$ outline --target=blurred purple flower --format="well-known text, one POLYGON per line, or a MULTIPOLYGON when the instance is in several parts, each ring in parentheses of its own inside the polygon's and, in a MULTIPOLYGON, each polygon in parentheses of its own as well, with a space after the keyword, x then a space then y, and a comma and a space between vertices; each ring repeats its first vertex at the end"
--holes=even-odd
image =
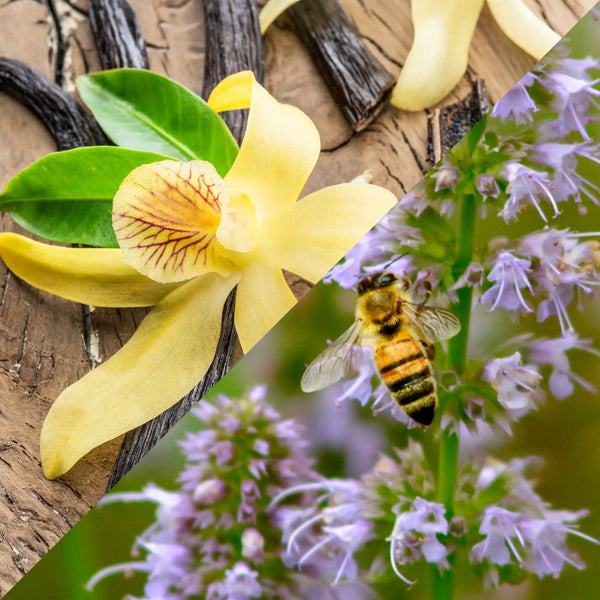
POLYGON ((597 540, 578 531, 572 523, 587 515, 588 511, 583 510, 578 512, 545 510, 542 518, 524 519, 521 524, 521 530, 529 550, 525 564, 526 568, 541 578, 547 575, 558 577, 565 563, 569 563, 579 569, 583 569, 585 565, 576 554, 567 548, 566 539, 567 535, 571 534, 596 544, 600 544, 597 540))
POLYGON ((529 123, 533 121, 533 113, 540 111, 526 89, 530 87, 537 81, 539 81, 539 77, 531 73, 527 73, 524 77, 511 88, 495 106, 492 112, 492 116, 505 120, 512 117, 518 124, 529 123))
POLYGON ((497 199, 501 193, 496 179, 494 176, 484 173, 479 173, 475 179, 475 186, 476 188, 482 196, 484 201, 490 198, 497 199))
POLYGON ((303 484, 291 487, 273 498, 271 506, 275 506, 294 495, 313 492, 321 492, 311 510, 288 511, 283 530, 283 539, 287 544, 287 554, 298 567, 311 566, 312 571, 323 577, 333 576, 332 584, 336 584, 343 578, 354 580, 357 575, 357 567, 353 555, 375 536, 373 524, 365 515, 368 503, 365 499, 361 483, 357 481, 332 479, 303 484))
POLYGON ((578 156, 598 163, 596 144, 593 146, 588 143, 566 143, 550 141, 533 145, 533 159, 540 164, 552 168, 552 193, 557 202, 564 202, 572 198, 579 206, 580 213, 585 214, 586 210, 582 205, 584 197, 588 199, 595 205, 599 204, 598 196, 600 192, 600 188, 589 180, 578 168, 578 156))
POLYGON ((470 557, 473 562, 482 562, 486 560, 495 565, 502 566, 516 560, 517 564, 541 578, 547 575, 558 576, 566 562, 581 570, 585 566, 576 554, 566 546, 566 536, 570 533, 596 544, 600 543, 593 538, 581 533, 570 524, 586 515, 587 511, 576 512, 544 510, 542 518, 530 518, 524 515, 495 506, 485 508, 479 533, 485 536, 484 540, 476 544, 471 550, 470 557))
POLYGON ((556 124, 559 135, 565 135, 576 130, 587 142, 591 139, 584 127, 590 122, 589 107, 600 94, 594 87, 600 80, 591 78, 587 72, 591 67, 598 68, 597 61, 590 62, 585 59, 579 61, 568 58, 568 62, 563 64, 561 69, 556 68, 548 70, 544 78, 545 86, 556 95, 551 104, 558 114, 556 124))
POLYGON ((458 168, 447 164, 441 164, 430 177, 436 181, 435 192, 438 192, 442 190, 454 190, 459 180, 461 173, 458 168))
POLYGON ((564 335, 573 329, 567 310, 576 292, 591 294, 592 288, 600 284, 600 278, 597 268, 598 261, 597 252, 593 243, 581 240, 585 237, 599 235, 594 233, 582 234, 571 233, 567 230, 544 229, 543 231, 530 234, 521 239, 518 251, 533 262, 532 276, 540 290, 549 297, 540 302, 537 313, 538 321, 543 321, 552 315, 557 315, 564 335))
POLYGON ((583 568, 583 564, 575 553, 569 550, 566 544, 566 536, 570 533, 599 545, 597 540, 578 531, 573 523, 589 513, 585 510, 576 512, 552 510, 533 490, 531 482, 525 478, 523 471, 534 459, 515 459, 507 464, 497 462, 482 469, 476 488, 480 490, 491 487, 500 476, 504 479, 504 485, 508 486, 508 492, 498 502, 487 507, 483 510, 479 532, 485 538, 473 546, 470 553, 471 562, 480 563, 487 562, 493 565, 502 566, 515 562, 518 566, 535 574, 540 578, 546 575, 558 576, 565 563, 573 564, 577 568, 583 568))
POLYGON ((400 200, 397 206, 408 213, 418 216, 430 205, 431 199, 427 197, 427 195, 423 180, 421 180, 400 200))
POLYGON ((251 570, 245 562, 237 562, 231 570, 226 570, 225 575, 225 580, 222 585, 223 587, 223 596, 228 600, 248 600, 252 598, 262 598, 262 589, 258 579, 258 572, 251 570))
POLYGON ((458 279, 451 289, 452 290, 456 290, 465 287, 478 287, 482 285, 484 281, 485 271, 484 267, 479 262, 471 262, 465 271, 458 279))
POLYGON ((561 400, 570 396, 574 390, 574 382, 578 384, 590 393, 595 393, 595 388, 582 377, 571 371, 567 352, 575 349, 582 350, 599 357, 600 353, 597 349, 593 348, 591 339, 580 339, 575 332, 567 332, 564 336, 554 339, 541 339, 535 340, 529 344, 529 356, 531 361, 541 366, 549 365, 553 368, 549 380, 550 390, 555 397, 561 400))

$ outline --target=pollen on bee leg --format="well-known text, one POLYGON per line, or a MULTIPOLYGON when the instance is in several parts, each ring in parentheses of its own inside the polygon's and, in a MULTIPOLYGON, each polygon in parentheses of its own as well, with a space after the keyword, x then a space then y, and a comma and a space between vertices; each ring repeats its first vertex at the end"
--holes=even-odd
POLYGON ((223 206, 229 202, 229 192, 223 180, 209 162, 198 160, 187 163, 167 160, 140 166, 132 171, 124 180, 115 196, 113 204, 113 226, 125 261, 142 273, 153 279, 163 282, 186 280, 206 272, 228 273, 231 269, 228 261, 220 255, 216 242, 216 233, 222 219, 223 206))

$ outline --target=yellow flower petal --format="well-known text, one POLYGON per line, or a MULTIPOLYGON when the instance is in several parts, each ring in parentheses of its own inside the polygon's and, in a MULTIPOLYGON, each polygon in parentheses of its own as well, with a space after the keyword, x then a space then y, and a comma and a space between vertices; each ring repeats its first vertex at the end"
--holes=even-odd
POLYGON ((0 257, 12 272, 32 286, 70 300, 96 306, 113 307, 127 307, 150 306, 156 304, 180 284, 162 284, 151 280, 123 262, 121 250, 116 249, 70 248, 50 245, 38 242, 14 233, 0 233, 0 257))
POLYGON ((318 158, 320 149, 320 140, 318 132, 311 120, 300 110, 292 106, 279 103, 258 84, 251 72, 241 72, 225 79, 215 88, 209 99, 209 105, 215 110, 227 110, 247 107, 251 98, 248 123, 238 156, 224 179, 233 199, 245 193, 254 205, 260 222, 272 215, 287 209, 296 201, 318 158))
POLYGON ((216 238, 216 232, 221 220, 222 206, 229 201, 227 188, 211 163, 204 161, 179 162, 169 160, 143 165, 133 170, 124 180, 115 196, 113 206, 113 225, 125 262, 154 280, 162 282, 182 281, 207 272, 230 273, 230 264, 220 256, 216 238))
POLYGON ((545 22, 540 19, 520 0, 487 0, 488 6, 494 18, 508 38, 530 55, 539 60, 554 46, 561 40, 560 36, 549 27, 545 22))
POLYGON ((237 290, 235 310, 235 326, 243 351, 247 352, 296 304, 296 300, 285 280, 281 270, 276 266, 263 261, 254 260, 245 267, 237 290))
POLYGON ((253 89, 253 85, 255 81, 254 74, 250 71, 242 71, 227 77, 220 82, 212 91, 207 102, 210 107, 216 112, 249 108, 251 104, 253 89))
POLYGON ((221 223, 217 231, 217 238, 220 244, 229 250, 236 252, 248 252, 252 250, 256 243, 258 231, 258 220, 254 206, 246 195, 241 195, 227 206, 224 209, 221 223))
POLYGON ((404 110, 416 111, 428 108, 444 98, 456 85, 466 71, 470 43, 484 0, 413 0, 411 5, 414 30, 414 38, 412 46, 391 97, 392 104, 404 110))
POLYGON ((78 460, 93 448, 157 416, 190 391, 206 372, 213 359, 220 333, 223 305, 228 295, 239 279, 238 275, 224 278, 216 274, 206 274, 184 284, 167 296, 145 319, 127 344, 106 362, 66 389, 57 399, 48 413, 41 432, 41 460, 46 477, 54 478, 69 470, 78 460))
POLYGON ((281 267, 314 282, 319 281, 331 268, 337 262, 396 204, 397 200, 393 193, 378 186, 361 183, 349 183, 324 188, 300 200, 291 211, 283 215, 277 215, 263 225, 265 247, 263 251, 273 257, 281 267))
POLYGON ((269 0, 261 10, 259 16, 259 21, 261 32, 264 36, 264 34, 272 23, 288 8, 300 0, 269 0))

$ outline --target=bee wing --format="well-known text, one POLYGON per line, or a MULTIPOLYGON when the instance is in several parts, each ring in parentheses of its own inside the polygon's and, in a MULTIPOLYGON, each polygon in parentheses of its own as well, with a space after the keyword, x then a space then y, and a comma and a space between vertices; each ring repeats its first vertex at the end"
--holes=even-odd
POLYGON ((438 308, 415 304, 408 302, 404 302, 402 306, 403 312, 412 323, 422 331, 428 341, 433 342, 446 340, 455 336, 461 330, 461 324, 457 317, 448 311, 438 308))
POLYGON ((324 388, 348 376, 352 371, 352 363, 353 353, 362 331, 362 321, 358 320, 313 360, 306 369, 301 380, 301 389, 305 392, 313 392, 324 388))

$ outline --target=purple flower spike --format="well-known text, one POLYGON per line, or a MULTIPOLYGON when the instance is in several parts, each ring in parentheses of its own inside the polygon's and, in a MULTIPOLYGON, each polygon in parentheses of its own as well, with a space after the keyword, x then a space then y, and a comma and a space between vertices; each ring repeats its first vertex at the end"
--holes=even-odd
POLYGON ((193 412, 202 422, 204 430, 187 434, 181 445, 187 460, 179 479, 180 491, 169 492, 151 484, 139 492, 108 495, 104 503, 119 501, 150 501, 157 505, 155 522, 137 538, 133 551, 144 559, 103 569, 87 584, 90 589, 104 577, 129 570, 142 571, 148 575, 141 600, 184 600, 201 597, 212 600, 250 600, 257 598, 268 600, 297 598, 296 585, 286 574, 274 579, 273 574, 282 564, 273 539, 271 522, 280 520, 279 510, 267 512, 271 497, 280 490, 315 477, 297 424, 291 421, 282 421, 278 413, 266 403, 266 387, 260 386, 241 398, 233 400, 221 394, 211 403, 204 399, 193 412))

